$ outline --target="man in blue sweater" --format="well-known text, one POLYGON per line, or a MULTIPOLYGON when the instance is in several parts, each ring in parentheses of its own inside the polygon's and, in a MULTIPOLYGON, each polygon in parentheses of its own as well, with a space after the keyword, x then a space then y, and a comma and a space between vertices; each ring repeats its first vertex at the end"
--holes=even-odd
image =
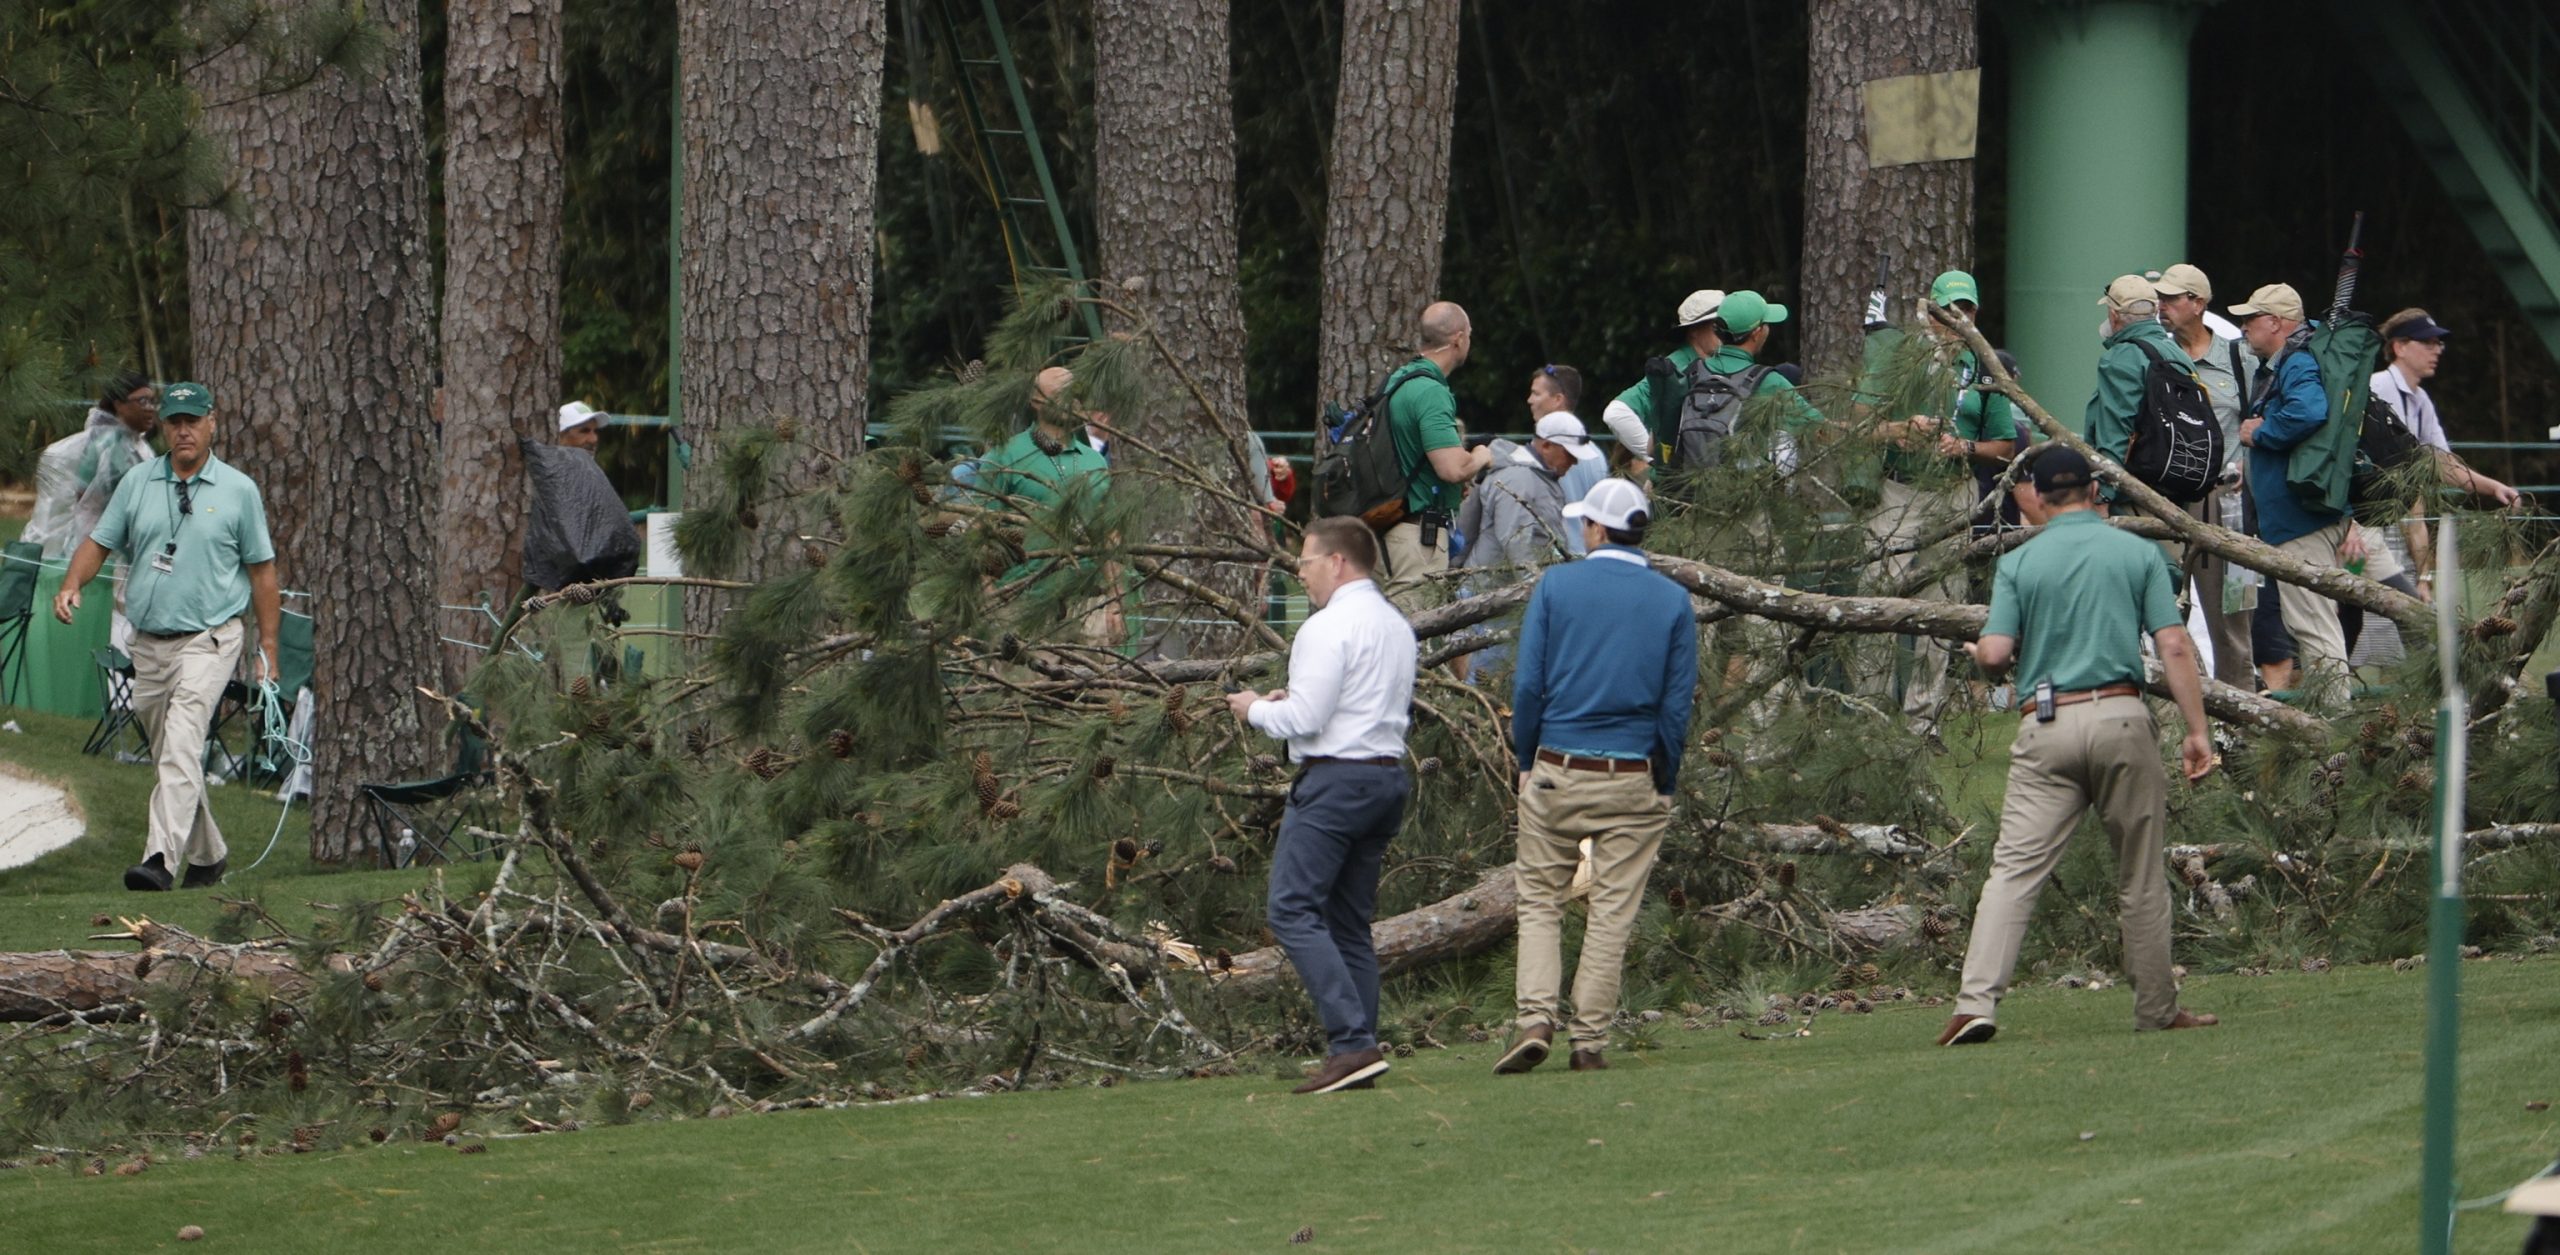
POLYGON ((1650 568, 1640 545, 1650 517, 1644 490, 1623 479, 1604 479, 1562 513, 1583 528, 1588 557, 1547 569, 1530 599, 1519 638, 1513 697, 1513 735, 1519 773, 1517 1035, 1495 1068, 1500 1075, 1527 1072, 1550 1054, 1560 1017, 1561 923, 1583 841, 1591 843, 1588 924, 1575 978, 1571 1068, 1598 1070, 1619 996, 1623 955, 1669 818, 1697 681, 1697 631, 1686 591, 1650 568))
MULTIPOLYGON (((2287 485, 2289 452, 2329 422, 2329 403, 2316 359, 2304 348, 2310 331, 2300 297, 2290 285, 2276 284, 2257 288, 2248 302, 2230 307, 2251 350, 2274 363, 2272 377, 2240 428, 2240 442, 2248 447, 2247 476, 2257 515, 2259 538, 2284 553, 2313 565, 2340 566, 2362 552, 2345 553, 2352 532, 2350 516, 2303 503, 2287 485)), ((2296 640, 2297 690, 2318 702, 2344 697, 2348 655, 2335 601, 2290 583, 2280 585, 2282 622, 2296 640)))

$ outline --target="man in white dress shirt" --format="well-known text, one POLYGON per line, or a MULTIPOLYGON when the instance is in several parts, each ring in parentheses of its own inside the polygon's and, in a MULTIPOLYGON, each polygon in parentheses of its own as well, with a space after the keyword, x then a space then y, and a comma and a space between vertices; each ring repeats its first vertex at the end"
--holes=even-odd
POLYGON ((1240 721, 1284 741, 1298 767, 1273 855, 1266 921, 1300 975, 1329 1034, 1328 1058, 1295 1093, 1330 1093, 1371 1086, 1389 1067, 1378 1047, 1379 971, 1371 934, 1384 850, 1399 830, 1412 785, 1402 764, 1418 651, 1411 624, 1386 599, 1371 577, 1378 560, 1376 534, 1355 517, 1317 519, 1307 529, 1297 572, 1317 610, 1300 629, 1291 647, 1287 689, 1229 694, 1228 705, 1240 721))

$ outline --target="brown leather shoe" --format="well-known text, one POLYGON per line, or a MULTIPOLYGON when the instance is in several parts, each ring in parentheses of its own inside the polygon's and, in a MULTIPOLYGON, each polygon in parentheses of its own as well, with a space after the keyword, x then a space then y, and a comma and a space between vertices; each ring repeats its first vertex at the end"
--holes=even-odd
POLYGON ((1952 1016, 1935 1043, 1940 1047, 1984 1043, 1992 1040, 1998 1030, 1991 1018, 1960 1013, 1952 1016))
POLYGON ((2195 1013, 2182 1009, 2172 1021, 2162 1027, 2162 1031, 2212 1027, 2219 1024, 2218 1016, 2208 1013, 2195 1013))
POLYGON ((1498 1061, 1494 1070, 1497 1075, 1508 1075, 1525 1073, 1540 1065, 1552 1052, 1553 1029, 1550 1025, 1540 1023, 1521 1031, 1514 1042, 1498 1061))
POLYGON ((1383 1075, 1391 1068, 1378 1048, 1368 1049, 1330 1055, 1323 1065, 1305 1082, 1292 1091, 1297 1094, 1318 1094, 1338 1092, 1383 1075))
POLYGON ((1577 1049, 1572 1052, 1570 1060, 1570 1070, 1576 1072, 1606 1070, 1607 1066, 1602 1051, 1596 1049, 1590 1050, 1577 1049))

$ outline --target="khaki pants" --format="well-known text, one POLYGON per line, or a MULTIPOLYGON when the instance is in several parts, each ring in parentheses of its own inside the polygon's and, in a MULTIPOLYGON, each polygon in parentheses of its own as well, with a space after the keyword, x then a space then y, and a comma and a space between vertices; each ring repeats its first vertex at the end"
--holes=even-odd
POLYGON ((1560 1008, 1562 915, 1584 837, 1594 840, 1587 924, 1575 977, 1570 1035, 1575 1050, 1603 1049, 1620 996, 1623 956, 1672 810, 1669 797, 1656 793, 1650 772, 1607 774, 1536 762, 1520 799, 1517 850, 1518 905, 1517 1016, 1520 1026, 1564 1024, 1560 1008))
POLYGON ((243 619, 235 618, 208 631, 165 641, 136 633, 130 653, 134 674, 131 703, 153 747, 158 779, 148 806, 149 825, 144 857, 162 855, 162 867, 173 876, 182 875, 187 865, 208 866, 227 858, 227 849, 208 804, 203 758, 211 716, 240 657, 245 631, 243 619))
POLYGON ((2164 866, 2166 779, 2152 715, 2140 697, 2098 698, 2059 708, 2053 723, 2027 718, 2011 750, 2011 766, 1997 844, 1970 935, 1955 1012, 1991 1018, 2012 977, 2037 897, 2057 866, 2082 815, 2094 807, 2113 844, 2117 862, 2123 961, 2134 986, 2136 1030, 2166 1027, 2179 1013, 2171 965, 2171 902, 2164 866))
POLYGON ((1421 524, 1402 521, 1388 530, 1382 538, 1387 577, 1381 589, 1388 600, 1409 617, 1439 604, 1445 593, 1444 585, 1433 578, 1448 570, 1447 528, 1440 529, 1440 545, 1427 548, 1423 545, 1421 524))
MULTIPOLYGON (((1867 521, 1868 538, 1879 547, 1892 548, 1906 545, 1936 528, 1946 527, 1962 517, 1972 500, 1961 488, 1926 489, 1887 479, 1881 483, 1881 506, 1867 521)), ((1904 691, 1903 711, 1917 726, 1934 728, 1948 688, 1949 645, 1942 640, 1922 634, 1914 640, 1912 672, 1904 691)), ((1907 572, 1949 558, 1951 544, 1943 542, 1918 551, 1888 556, 1879 565, 1885 590, 1897 590, 1907 572)), ((1898 595, 1941 601, 1963 600, 1963 569, 1952 566, 1945 574, 1916 590, 1900 591, 1898 595)), ((1892 643, 1887 637, 1881 665, 1872 670, 1859 687, 1870 696, 1889 696, 1893 680, 1892 643)), ((1970 540, 1970 527, 1959 527, 1953 534, 1953 544, 1970 540)))
MULTIPOLYGON (((2247 692, 2255 690, 2250 606, 2227 604, 2225 594, 2230 572, 2228 561, 2199 547, 2188 547, 2181 569, 2196 588, 2196 604, 2207 623, 2214 654, 2213 677, 2247 692)), ((2218 488, 2188 510, 2192 516, 2206 523, 2219 523, 2222 497, 2237 492, 2238 488, 2218 488)))
MULTIPOLYGON (((2284 623, 2296 642, 2297 690, 2322 703, 2343 700, 2346 695, 2347 653, 2335 602, 2320 593, 2289 583, 2280 584, 2280 606, 2284 623)), ((2316 532, 2277 545, 2280 552, 2310 564, 2334 567, 2341 565, 2338 550, 2353 524, 2343 518, 2316 532)))

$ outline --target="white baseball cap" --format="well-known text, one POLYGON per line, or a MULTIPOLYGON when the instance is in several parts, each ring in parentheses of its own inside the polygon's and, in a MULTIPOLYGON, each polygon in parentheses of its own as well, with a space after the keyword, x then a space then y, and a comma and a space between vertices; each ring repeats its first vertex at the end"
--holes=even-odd
POLYGON ((1727 295, 1723 290, 1705 289, 1692 292, 1683 300, 1678 309, 1678 328, 1689 328, 1716 318, 1727 295))
POLYGON ((592 422, 597 422, 609 416, 606 412, 595 409, 582 401, 573 401, 561 406, 557 412, 557 431, 563 433, 592 422))
POLYGON ((1602 456, 1589 437, 1586 425, 1576 416, 1568 412, 1555 412, 1538 419, 1535 429, 1535 436, 1566 446, 1580 462, 1595 460, 1602 456))
POLYGON ((1649 515, 1648 501, 1643 489, 1623 478, 1605 478, 1591 488, 1582 500, 1564 505, 1562 512, 1563 518, 1586 519, 1611 530, 1623 530, 1630 526, 1631 517, 1640 513, 1649 515))

